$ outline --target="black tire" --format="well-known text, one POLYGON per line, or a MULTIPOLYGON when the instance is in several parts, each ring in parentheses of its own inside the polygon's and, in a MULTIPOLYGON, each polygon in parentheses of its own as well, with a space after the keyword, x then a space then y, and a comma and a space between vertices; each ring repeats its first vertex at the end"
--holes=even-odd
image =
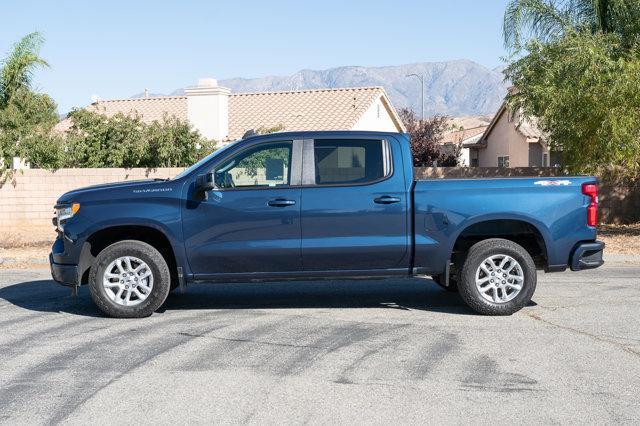
POLYGON ((535 291, 537 280, 537 274, 534 262, 529 253, 521 246, 509 240, 495 238, 481 241, 471 247, 462 268, 458 285, 459 293, 468 306, 478 313, 485 315, 510 315, 520 310, 529 303, 535 291), (476 272, 484 260, 495 255, 508 255, 517 261, 522 270, 524 280, 521 291, 510 301, 498 303, 489 301, 482 296, 475 283, 476 272))
POLYGON ((458 292, 457 280, 455 276, 450 275, 449 279, 448 286, 444 286, 444 274, 440 274, 432 277, 433 281, 445 290, 449 292, 456 293, 458 292))
POLYGON ((154 312, 163 304, 169 293, 171 282, 171 275, 165 259, 152 245, 136 240, 124 240, 110 245, 99 253, 91 270, 89 281, 90 293, 93 300, 100 310, 108 316, 116 318, 138 318, 150 316, 154 312), (117 304, 109 298, 102 284, 102 278, 105 270, 110 263, 116 259, 124 256, 133 256, 145 262, 153 275, 153 286, 151 292, 144 301, 134 306, 125 306, 117 304))

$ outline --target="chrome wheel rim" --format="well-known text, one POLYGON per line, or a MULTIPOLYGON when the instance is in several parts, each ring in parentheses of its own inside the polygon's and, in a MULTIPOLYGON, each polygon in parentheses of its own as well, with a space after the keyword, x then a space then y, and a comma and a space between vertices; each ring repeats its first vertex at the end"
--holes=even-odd
POLYGON ((522 267, 513 257, 502 254, 491 256, 485 259, 477 269, 475 276, 475 281, 476 287, 482 297, 486 300, 493 303, 506 303, 514 299, 522 290, 524 283, 524 275, 522 267))
POLYGON ((124 256, 116 259, 107 266, 103 275, 103 285, 105 292, 111 301, 119 305, 126 306, 135 306, 145 301, 151 293, 153 288, 153 275, 150 268, 145 262, 138 258, 130 256, 124 256))

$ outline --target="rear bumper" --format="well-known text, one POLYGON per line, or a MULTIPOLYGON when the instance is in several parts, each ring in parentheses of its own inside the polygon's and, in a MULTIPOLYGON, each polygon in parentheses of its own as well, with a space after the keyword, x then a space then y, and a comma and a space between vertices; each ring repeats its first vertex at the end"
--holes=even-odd
POLYGON ((604 243, 600 241, 596 241, 592 242, 584 242, 577 245, 572 254, 570 267, 572 271, 576 271, 596 268, 604 264, 603 255, 603 251, 605 247, 604 243))
POLYGON ((79 284, 78 276, 78 270, 77 265, 58 264, 53 261, 53 256, 51 253, 49 257, 52 277, 55 281, 63 285, 70 286, 74 286, 79 284))

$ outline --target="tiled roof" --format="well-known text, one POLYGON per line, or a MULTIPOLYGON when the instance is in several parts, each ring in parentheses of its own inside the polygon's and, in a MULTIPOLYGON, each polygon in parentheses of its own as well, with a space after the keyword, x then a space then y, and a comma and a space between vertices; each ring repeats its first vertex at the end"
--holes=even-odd
POLYGON ((462 130, 454 131, 446 133, 440 142, 442 144, 459 143, 464 142, 471 138, 481 135, 485 131, 488 126, 481 126, 462 130))
MULTIPOLYGON (((88 109, 94 110, 104 114, 110 117, 120 113, 127 115, 138 113, 144 122, 150 123, 154 121, 161 121, 166 113, 170 116, 174 116, 179 119, 185 121, 187 120, 187 99, 183 96, 173 96, 171 97, 139 98, 131 99, 101 100, 89 106, 88 109)), ((65 132, 72 126, 72 121, 66 117, 54 127, 54 131, 65 132)))
POLYGON ((516 128, 523 136, 530 140, 537 140, 544 139, 544 134, 538 126, 536 117, 526 118, 520 116, 519 122, 516 128))
MULTIPOLYGON (((318 130, 350 130, 374 101, 381 97, 385 106, 399 128, 403 128, 382 87, 362 87, 357 88, 322 89, 295 91, 231 94, 229 98, 229 141, 242 137, 247 130, 280 126, 287 131, 318 130)), ((187 120, 187 96, 179 96, 98 101, 90 107, 111 116, 120 113, 128 114, 138 112, 146 123, 161 120, 165 112, 182 120, 187 120)), ((72 124, 68 118, 57 124, 55 130, 63 132, 69 129, 72 124)))
POLYGON ((229 139, 236 139, 242 136, 247 130, 282 125, 286 131, 311 130, 350 130, 376 99, 385 94, 381 87, 365 87, 361 88, 327 89, 281 92, 274 92, 239 94, 231 95, 229 101, 229 139))
POLYGON ((175 117, 181 120, 187 120, 187 99, 183 96, 178 96, 174 97, 140 98, 136 99, 110 100, 99 101, 91 106, 100 112, 104 112, 108 116, 112 116, 119 113, 128 114, 135 111, 142 116, 145 122, 161 121, 165 113, 175 117))

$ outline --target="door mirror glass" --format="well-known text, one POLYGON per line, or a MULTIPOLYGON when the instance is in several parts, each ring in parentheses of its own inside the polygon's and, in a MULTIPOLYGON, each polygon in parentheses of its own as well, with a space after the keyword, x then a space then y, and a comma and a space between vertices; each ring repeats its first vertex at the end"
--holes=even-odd
POLYGON ((200 192, 200 193, 215 189, 216 188, 216 184, 214 180, 214 175, 211 173, 201 175, 197 176, 195 186, 196 192, 200 192))

